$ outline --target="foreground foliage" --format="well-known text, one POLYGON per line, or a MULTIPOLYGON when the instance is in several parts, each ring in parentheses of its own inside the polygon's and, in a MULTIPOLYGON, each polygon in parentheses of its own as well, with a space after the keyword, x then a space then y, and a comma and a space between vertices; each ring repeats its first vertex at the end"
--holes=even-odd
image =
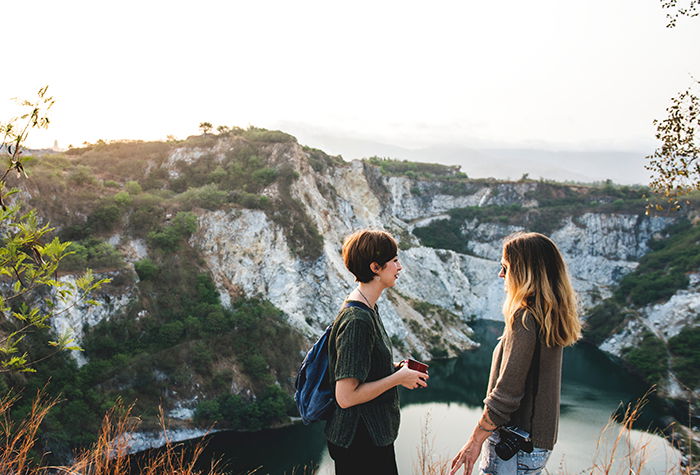
POLYGON ((28 178, 25 167, 27 161, 23 155, 23 147, 32 129, 49 127, 48 112, 55 100, 47 94, 47 86, 38 91, 35 101, 22 100, 19 104, 25 112, 5 123, 0 123, 0 153, 6 154, 6 167, 0 179, 0 373, 23 372, 33 372, 39 362, 62 351, 79 349, 73 342, 72 336, 68 334, 52 336, 42 341, 44 347, 47 343, 51 350, 41 357, 29 351, 23 340, 32 332, 48 329, 50 320, 81 303, 94 304, 87 296, 106 283, 108 279, 97 280, 90 270, 72 281, 58 279, 57 272, 60 262, 73 253, 69 248, 71 242, 63 242, 52 234, 53 228, 42 222, 36 210, 28 207, 18 188, 9 186, 13 176, 18 184, 28 178))

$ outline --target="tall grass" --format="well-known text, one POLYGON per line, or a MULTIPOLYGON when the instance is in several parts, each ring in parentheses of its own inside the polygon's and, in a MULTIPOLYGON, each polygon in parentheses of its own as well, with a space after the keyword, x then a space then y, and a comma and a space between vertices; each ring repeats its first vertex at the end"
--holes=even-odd
MULTIPOLYGON (((138 428, 140 420, 132 415, 132 406, 126 407, 119 402, 105 414, 97 441, 91 446, 77 453, 72 463, 64 466, 48 466, 43 463, 38 445, 41 423, 50 411, 60 401, 47 397, 43 391, 39 391, 34 398, 32 406, 25 416, 16 420, 11 417, 12 406, 18 399, 18 395, 8 394, 0 399, 0 474, 45 475, 124 475, 133 473, 147 475, 224 475, 217 461, 204 470, 197 468, 197 464, 205 447, 201 442, 189 450, 170 441, 162 409, 160 413, 160 422, 166 442, 162 449, 137 458, 128 453, 130 439, 128 435, 138 428)), ((648 400, 648 394, 633 403, 629 403, 620 418, 612 416, 601 432, 591 466, 577 474, 604 475, 640 474, 644 472, 651 453, 650 444, 651 436, 632 436, 633 427, 648 400)), ((413 472, 418 475, 443 475, 449 473, 449 460, 435 456, 431 420, 429 412, 423 422, 421 437, 413 472)), ((690 453, 686 464, 682 466, 674 462, 667 465, 665 473, 688 475, 699 473, 700 466, 690 453)), ((317 473, 316 467, 305 466, 293 469, 291 473, 296 475, 317 473)), ((557 468, 551 467, 546 473, 569 474, 562 462, 557 468)), ((689 438, 688 444, 692 446, 692 433, 689 431, 682 436, 689 438)), ((248 474, 260 474, 259 468, 248 474)))
POLYGON ((0 443, 0 474, 43 475, 123 475, 134 473, 141 475, 223 475, 216 461, 205 471, 195 468, 204 448, 204 443, 197 443, 192 450, 184 450, 182 445, 173 443, 169 438, 162 411, 160 415, 160 420, 166 443, 163 449, 145 457, 136 459, 129 452, 129 434, 137 428, 140 420, 132 415, 132 406, 126 407, 119 402, 105 414, 97 441, 91 446, 77 453, 72 463, 64 466, 48 466, 43 463, 41 455, 37 455, 39 429, 42 422, 51 409, 58 403, 58 399, 48 399, 41 390, 35 397, 30 412, 25 416, 15 421, 11 416, 11 409, 19 396, 10 394, 0 398, 0 430, 2 431, 0 443))
MULTIPOLYGON (((653 388, 636 401, 625 406, 621 416, 612 415, 606 425, 602 428, 596 444, 596 450, 592 457, 592 464, 582 471, 571 471, 566 468, 564 459, 555 468, 550 457, 549 467, 542 473, 564 475, 633 475, 647 473, 646 466, 653 453, 651 445, 653 433, 633 434, 633 426, 640 416, 653 388)), ((437 458, 433 449, 434 438, 431 431, 430 414, 428 413, 423 420, 421 436, 413 471, 415 475, 443 475, 450 473, 448 460, 437 458)), ((700 463, 693 459, 693 451, 689 448, 686 464, 668 461, 663 474, 696 475, 700 472, 700 463)), ((687 440, 687 446, 692 448, 692 431, 689 429, 681 436, 687 440)))

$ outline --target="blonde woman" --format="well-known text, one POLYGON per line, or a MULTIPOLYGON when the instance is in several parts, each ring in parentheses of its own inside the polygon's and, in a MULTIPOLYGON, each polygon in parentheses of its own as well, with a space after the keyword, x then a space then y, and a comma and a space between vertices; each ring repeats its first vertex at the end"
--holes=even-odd
POLYGON ((504 244, 499 276, 505 280, 506 299, 503 305, 505 328, 493 354, 487 393, 483 413, 467 442, 452 461, 451 475, 464 465, 464 474, 470 474, 479 454, 483 450, 479 473, 497 475, 526 473, 541 474, 557 439, 563 348, 574 344, 581 337, 581 326, 576 309, 576 298, 565 263, 555 244, 546 236, 536 233, 518 233, 507 238, 504 244))

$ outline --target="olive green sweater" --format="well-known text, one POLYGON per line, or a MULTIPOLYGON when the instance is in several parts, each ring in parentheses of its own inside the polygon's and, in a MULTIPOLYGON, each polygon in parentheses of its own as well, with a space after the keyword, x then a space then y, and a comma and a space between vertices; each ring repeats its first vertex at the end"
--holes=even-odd
MULTIPOLYGON (((341 310, 335 320, 329 338, 329 370, 334 391, 336 381, 346 378, 354 378, 363 383, 378 380, 392 374, 394 370, 390 341, 377 311, 372 312, 369 308, 346 307, 341 310)), ((371 401, 344 409, 337 405, 326 425, 325 436, 333 444, 348 448, 354 437, 358 422, 362 420, 366 427, 372 440, 376 446, 386 446, 392 444, 397 437, 400 418, 399 410, 398 389, 394 387, 371 401)))
POLYGON ((514 425, 529 432, 535 447, 552 450, 557 439, 560 401, 563 347, 547 347, 541 340, 539 355, 535 361, 537 339, 540 337, 533 317, 524 312, 520 311, 514 317, 513 332, 505 332, 494 350, 487 393, 484 403, 490 419, 497 425, 514 425))

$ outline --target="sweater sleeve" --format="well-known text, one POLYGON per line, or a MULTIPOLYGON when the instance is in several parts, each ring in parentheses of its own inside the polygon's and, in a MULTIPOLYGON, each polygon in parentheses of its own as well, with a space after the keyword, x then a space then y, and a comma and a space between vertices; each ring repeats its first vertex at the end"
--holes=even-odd
POLYGON ((503 354, 498 378, 493 388, 484 400, 485 407, 492 422, 499 426, 506 424, 510 419, 510 415, 519 408, 520 402, 525 394, 526 381, 532 361, 537 339, 536 326, 532 318, 526 315, 524 318, 527 322, 523 325, 523 316, 520 312, 514 317, 513 328, 511 332, 505 336, 502 342, 503 348, 503 354))
POLYGON ((368 376, 371 365, 371 352, 374 342, 374 334, 370 323, 358 318, 352 318, 342 324, 336 336, 336 346, 337 358, 335 367, 334 376, 336 381, 345 378, 354 378, 363 383, 368 376))

